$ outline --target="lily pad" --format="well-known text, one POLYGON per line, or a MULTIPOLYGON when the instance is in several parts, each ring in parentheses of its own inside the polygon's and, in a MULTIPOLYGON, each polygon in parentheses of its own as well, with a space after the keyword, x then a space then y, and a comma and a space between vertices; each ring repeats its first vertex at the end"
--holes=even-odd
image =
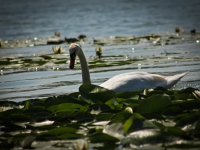
POLYGON ((138 106, 136 110, 136 112, 141 113, 145 113, 152 112, 159 113, 161 112, 166 108, 172 104, 171 101, 170 97, 167 95, 155 95, 151 96, 142 101, 138 106))
POLYGON ((116 93, 115 92, 104 88, 96 85, 88 84, 84 84, 80 86, 79 91, 82 97, 90 103, 104 103, 111 99, 113 99, 116 93))

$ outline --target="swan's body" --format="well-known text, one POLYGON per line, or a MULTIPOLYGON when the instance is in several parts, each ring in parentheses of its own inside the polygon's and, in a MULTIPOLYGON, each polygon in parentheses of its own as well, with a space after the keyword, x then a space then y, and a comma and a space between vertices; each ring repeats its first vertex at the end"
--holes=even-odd
MULTIPOLYGON (((126 73, 114 76, 105 82, 100 85, 102 87, 119 92, 137 90, 142 90, 148 88, 153 88, 161 87, 167 89, 168 89, 174 86, 181 78, 187 74, 187 72, 185 73, 179 74, 172 76, 165 77, 160 75, 155 74, 151 74, 144 72, 133 72, 129 73, 126 73)), ((77 56, 79 57, 82 71, 82 75, 83 83, 91 83, 89 71, 85 57, 82 50, 78 44, 74 43, 72 43, 69 48, 70 56, 70 66, 69 64, 70 70, 74 68, 75 57, 77 56)))

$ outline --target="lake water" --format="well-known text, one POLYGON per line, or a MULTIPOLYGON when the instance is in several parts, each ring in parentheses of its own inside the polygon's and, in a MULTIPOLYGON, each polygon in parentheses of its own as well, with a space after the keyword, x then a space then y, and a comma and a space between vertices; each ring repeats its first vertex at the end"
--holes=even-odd
MULTIPOLYGON (((93 39, 97 39, 102 42, 112 41, 121 35, 126 37, 131 36, 141 37, 151 34, 161 35, 162 41, 160 45, 156 44, 156 38, 152 40, 146 40, 142 38, 136 44, 134 41, 122 42, 112 44, 108 43, 101 46, 103 50, 103 56, 102 60, 107 61, 116 60, 113 56, 120 55, 119 59, 123 61, 128 60, 133 63, 116 66, 106 67, 96 67, 90 69, 91 75, 92 83, 99 84, 111 77, 118 74, 133 71, 142 71, 167 75, 171 75, 187 71, 190 73, 182 79, 177 86, 177 88, 183 88, 187 86, 191 86, 199 88, 200 80, 200 45, 199 41, 200 37, 199 33, 200 29, 200 0, 167 0, 169 1, 159 0, 150 1, 146 0, 100 0, 70 0, 66 1, 60 0, 55 1, 45 0, 26 0, 15 0, 1 1, 0 7, 0 37, 3 46, 6 42, 20 40, 25 42, 35 38, 44 40, 54 35, 55 32, 61 32, 61 39, 75 37, 81 34, 87 35, 87 40, 80 42, 88 60, 92 61, 91 56, 95 55, 95 48, 98 44, 93 43, 93 39), (174 34, 174 28, 180 26, 185 31, 180 35, 174 34), (196 29, 197 33, 194 35, 189 34, 191 29, 196 29), (133 61, 140 58, 144 61, 133 61), (141 68, 138 68, 138 64, 141 64, 141 68), (165 55, 164 51, 170 52, 165 55)), ((79 66, 74 70, 68 70, 68 50, 69 44, 65 43, 60 45, 67 51, 62 57, 66 57, 66 63, 59 65, 54 65, 24 68, 15 67, 7 68, 1 66, 0 87, 0 100, 13 100, 17 101, 31 98, 46 97, 55 95, 66 94, 77 91, 82 82, 80 68, 79 66)), ((0 59, 11 58, 17 59, 21 57, 27 57, 48 54, 52 54, 52 45, 41 44, 40 46, 26 45, 15 47, 0 47, 0 59)))

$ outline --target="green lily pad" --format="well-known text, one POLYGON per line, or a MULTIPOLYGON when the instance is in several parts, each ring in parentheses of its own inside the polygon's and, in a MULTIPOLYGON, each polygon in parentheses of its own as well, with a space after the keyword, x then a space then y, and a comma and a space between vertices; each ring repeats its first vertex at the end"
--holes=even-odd
POLYGON ((159 113, 161 112, 166 108, 172 104, 171 101, 170 97, 167 95, 155 95, 151 96, 142 101, 138 106, 136 110, 136 112, 141 113, 146 113, 150 112, 148 113, 152 112, 159 113))
POLYGON ((27 122, 32 121, 32 118, 30 116, 22 114, 13 114, 11 115, 10 115, 9 119, 15 122, 27 122))
POLYGON ((68 133, 74 133, 78 130, 77 129, 70 127, 60 127, 58 128, 50 129, 50 130, 39 134, 39 136, 45 137, 45 136, 49 137, 47 136, 55 136, 56 137, 67 134, 68 133))
POLYGON ((60 95, 62 96, 58 96, 57 98, 54 98, 48 101, 46 105, 46 107, 50 107, 51 106, 60 104, 65 103, 72 103, 77 104, 84 105, 87 103, 85 102, 73 97, 65 95, 60 95))
POLYGON ((104 142, 105 143, 109 142, 109 143, 113 142, 114 143, 119 141, 120 140, 116 138, 107 134, 103 133, 100 133, 98 132, 89 137, 90 142, 93 143, 100 143, 104 142))
POLYGON ((104 103, 111 99, 113 99, 116 93, 115 92, 104 88, 96 85, 88 84, 84 84, 79 87, 79 91, 82 97, 90 103, 104 103))
POLYGON ((181 100, 173 101, 173 105, 174 107, 178 107, 183 110, 188 110, 199 109, 200 107, 200 101, 196 99, 191 99, 187 100, 181 100))
POLYGON ((170 107, 166 109, 165 109, 162 114, 166 116, 172 116, 177 115, 183 113, 183 110, 178 107, 170 107))
POLYGON ((180 119, 176 122, 176 126, 184 126, 190 124, 192 124, 198 121, 200 117, 200 112, 195 112, 197 113, 191 113, 186 115, 180 119))
POLYGON ((48 107, 48 111, 49 110, 52 112, 56 113, 64 111, 65 112, 66 111, 71 112, 82 111, 86 111, 87 109, 87 107, 77 104, 69 103, 61 103, 63 104, 55 105, 48 107))
POLYGON ((124 131, 125 133, 129 133, 140 129, 149 128, 156 128, 158 127, 151 122, 145 119, 144 117, 137 113, 134 113, 129 119, 128 118, 124 124, 124 131))

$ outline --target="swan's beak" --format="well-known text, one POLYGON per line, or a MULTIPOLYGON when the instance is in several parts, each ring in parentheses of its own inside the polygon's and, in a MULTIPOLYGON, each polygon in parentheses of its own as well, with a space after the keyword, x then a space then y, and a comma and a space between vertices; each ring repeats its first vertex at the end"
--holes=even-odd
POLYGON ((71 53, 73 54, 70 54, 70 61, 69 68, 72 69, 74 68, 75 61, 76 55, 75 57, 75 53, 71 53))

